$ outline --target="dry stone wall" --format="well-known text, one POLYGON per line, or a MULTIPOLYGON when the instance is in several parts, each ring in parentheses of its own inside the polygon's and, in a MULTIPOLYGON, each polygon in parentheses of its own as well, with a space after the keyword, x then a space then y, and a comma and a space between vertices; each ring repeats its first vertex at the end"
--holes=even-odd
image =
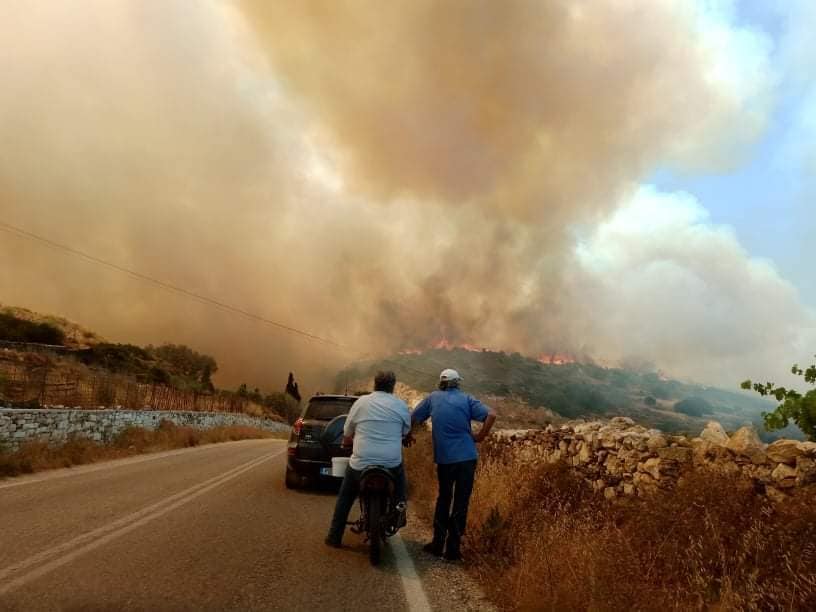
POLYGON ((552 463, 563 462, 581 471, 589 485, 609 499, 629 495, 643 495, 661 488, 671 488, 690 470, 707 469, 736 476, 742 475, 753 480, 759 489, 775 500, 782 501, 793 488, 816 483, 816 443, 782 439, 769 445, 762 443, 754 429, 747 425, 729 436, 720 424, 713 421, 695 438, 667 434, 637 425, 628 417, 617 417, 608 422, 597 421, 565 424, 559 427, 549 426, 545 429, 514 432, 499 432, 489 443, 498 447, 494 451, 514 453, 524 463, 552 463))
POLYGON ((171 421, 177 425, 205 429, 221 426, 246 426, 272 431, 287 431, 289 426, 280 422, 237 413, 178 411, 85 410, 57 409, 18 409, 0 408, 0 446, 13 450, 28 440, 39 440, 51 443, 61 443, 73 436, 80 436, 100 442, 108 442, 126 427, 136 426, 151 430, 156 429, 162 420, 171 421))

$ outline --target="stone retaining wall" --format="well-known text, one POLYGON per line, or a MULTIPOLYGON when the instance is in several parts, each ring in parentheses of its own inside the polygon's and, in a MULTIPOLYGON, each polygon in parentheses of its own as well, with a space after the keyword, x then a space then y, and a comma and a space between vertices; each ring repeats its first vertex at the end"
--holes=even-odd
POLYGON ((762 444, 754 428, 746 426, 729 436, 719 423, 711 421, 699 437, 673 436, 637 425, 629 418, 617 417, 608 422, 583 422, 518 432, 500 432, 488 443, 497 447, 491 450, 503 453, 513 453, 525 464, 564 462, 580 471, 589 485, 609 498, 625 495, 641 495, 657 489, 671 487, 690 470, 709 469, 736 476, 742 475, 753 480, 759 489, 775 500, 780 501, 795 487, 816 483, 816 443, 791 440, 779 440, 769 445, 762 444))
POLYGON ((126 427, 136 426, 151 430, 156 429, 162 420, 168 420, 180 426, 188 426, 200 429, 207 429, 220 426, 246 426, 272 431, 288 431, 289 425, 273 420, 254 417, 238 413, 163 411, 99 410, 45 409, 20 409, 0 408, 0 446, 14 450, 27 440, 40 440, 52 443, 60 443, 72 436, 81 436, 101 442, 109 441, 126 427))

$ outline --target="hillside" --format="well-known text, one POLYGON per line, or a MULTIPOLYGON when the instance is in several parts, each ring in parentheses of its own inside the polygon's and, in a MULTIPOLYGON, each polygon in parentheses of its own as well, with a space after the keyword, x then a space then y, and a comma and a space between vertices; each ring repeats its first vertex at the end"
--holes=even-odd
POLYGON ((438 372, 445 367, 454 367, 462 374, 467 391, 476 395, 519 399, 531 407, 546 408, 565 418, 593 418, 617 415, 629 416, 644 425, 670 432, 697 434, 710 419, 720 421, 728 430, 734 430, 747 423, 753 423, 767 441, 781 437, 802 437, 798 430, 790 429, 770 434, 762 429, 761 412, 774 409, 775 403, 744 393, 667 379, 656 373, 604 367, 587 363, 547 364, 513 353, 456 349, 433 349, 421 353, 396 355, 383 359, 354 363, 337 375, 337 384, 342 387, 347 380, 369 379, 377 369, 394 369, 402 382, 420 391, 429 391, 435 388, 438 372))
POLYGON ((24 308, 0 305, 0 405, 27 407, 51 405, 66 405, 79 408, 119 405, 141 409, 147 406, 164 409, 231 411, 241 410, 254 415, 278 415, 290 409, 283 392, 264 393, 258 388, 252 389, 243 383, 236 391, 216 388, 212 378, 219 368, 213 357, 181 344, 169 344, 141 346, 108 342, 92 331, 61 317, 40 314, 24 308))
MULTIPOLYGON (((23 334, 51 329, 56 330, 57 334, 51 335, 47 334, 43 337, 59 337, 58 341, 44 342, 38 342, 45 344, 59 344, 74 349, 89 348, 98 344, 106 342, 101 336, 65 318, 51 315, 44 315, 24 308, 4 305, 0 304, 0 315, 7 318, 30 323, 40 327, 40 330, 30 328, 23 330, 23 334)), ((32 337, 15 337, 12 341, 25 342, 37 342, 42 339, 36 336, 32 337)))

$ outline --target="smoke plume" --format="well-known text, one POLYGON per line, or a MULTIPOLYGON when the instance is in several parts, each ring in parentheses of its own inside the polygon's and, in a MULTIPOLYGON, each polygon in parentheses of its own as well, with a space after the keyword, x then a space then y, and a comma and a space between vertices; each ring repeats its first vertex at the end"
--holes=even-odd
POLYGON ((112 3, 90 0, 79 7, 68 1, 0 8, 4 85, 0 92, 0 208, 2 219, 133 269, 339 342, 342 350, 230 314, 11 235, 1 236, 0 301, 68 315, 121 342, 184 342, 218 357, 222 384, 246 380, 270 389, 293 368, 314 388, 339 365, 358 356, 426 346, 440 338, 532 354, 567 351, 611 363, 636 355, 676 374, 731 384, 801 349, 797 331, 812 324, 812 314, 771 266, 752 260, 726 230, 709 225, 699 205, 677 195, 645 191, 637 186, 658 166, 694 171, 729 169, 765 127, 773 81, 765 37, 735 24, 729 13, 705 3, 537 2, 368 2, 112 3), (783 313, 764 307, 782 300, 783 313), (785 316, 785 333, 772 333, 785 316))

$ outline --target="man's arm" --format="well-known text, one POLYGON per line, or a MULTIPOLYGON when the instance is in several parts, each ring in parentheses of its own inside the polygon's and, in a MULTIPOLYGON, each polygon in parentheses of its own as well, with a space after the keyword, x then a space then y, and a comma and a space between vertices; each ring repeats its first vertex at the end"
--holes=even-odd
POLYGON ((430 396, 422 400, 416 407, 411 414, 411 421, 413 426, 423 423, 430 417, 431 410, 430 396))
POLYGON ((354 433, 356 429, 356 419, 359 409, 359 399, 352 406, 349 412, 349 414, 344 425, 343 435, 344 435, 341 445, 341 447, 348 447, 352 446, 353 442, 354 433))
POLYGON ((478 443, 483 441, 489 434, 496 420, 496 411, 492 408, 488 408, 488 414, 483 423, 482 427, 473 435, 474 441, 478 443))
POLYGON ((426 396, 414 409, 410 415, 410 429, 403 439, 403 446, 410 447, 416 442, 413 432, 418 425, 425 422, 430 417, 431 409, 430 398, 426 396))
POLYGON ((405 402, 402 402, 402 409, 405 411, 401 413, 402 419, 402 445, 406 447, 412 446, 415 440, 412 434, 413 426, 410 410, 405 402))
POLYGON ((482 422, 483 424, 479 431, 471 435, 476 442, 482 442, 489 434, 495 422, 497 416, 494 409, 485 405, 481 402, 470 396, 468 396, 471 412, 471 419, 482 422))

